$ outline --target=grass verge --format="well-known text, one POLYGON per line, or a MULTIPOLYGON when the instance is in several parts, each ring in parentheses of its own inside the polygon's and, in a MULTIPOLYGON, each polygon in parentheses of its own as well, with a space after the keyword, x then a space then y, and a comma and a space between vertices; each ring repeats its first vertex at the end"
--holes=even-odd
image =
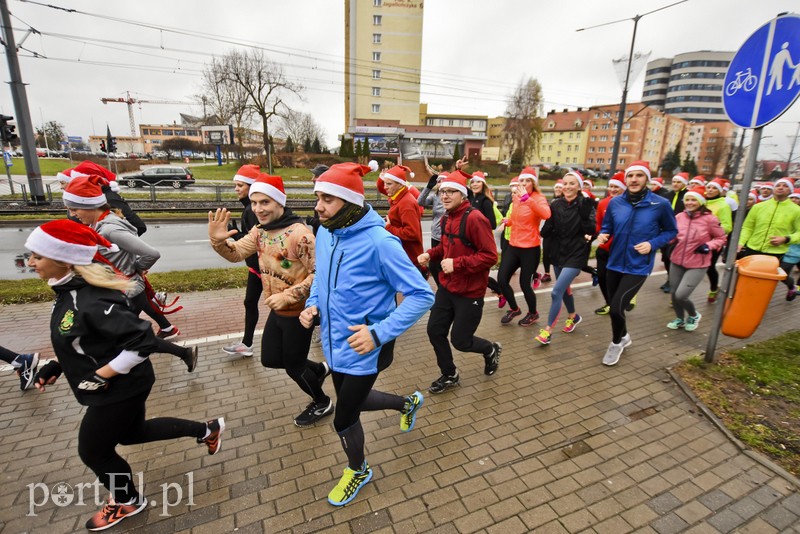
MULTIPOLYGON (((166 291, 170 293, 179 293, 244 287, 247 279, 246 272, 246 267, 233 267, 229 268, 204 269, 189 271, 175 271, 159 273, 151 273, 148 278, 152 286, 160 291, 166 291)), ((21 280, 0 280, 0 305, 17 304, 49 301, 53 299, 53 292, 45 282, 37 278, 21 280)))
POLYGON ((800 332, 793 331, 770 340, 728 353, 723 353, 716 364, 707 365, 702 358, 691 358, 674 369, 691 388, 694 392, 740 441, 767 456, 794 475, 800 475, 800 358, 800 332))

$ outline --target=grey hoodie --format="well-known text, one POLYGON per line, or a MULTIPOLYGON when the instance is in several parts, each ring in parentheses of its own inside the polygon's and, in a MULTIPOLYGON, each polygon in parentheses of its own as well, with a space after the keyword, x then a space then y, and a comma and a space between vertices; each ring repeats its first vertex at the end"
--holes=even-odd
POLYGON ((110 212, 107 216, 95 224, 95 230, 101 235, 120 248, 119 252, 106 252, 102 254, 121 272, 137 283, 137 287, 127 294, 131 297, 136 296, 144 290, 144 282, 139 273, 149 270, 160 257, 160 253, 138 237, 136 228, 127 221, 110 212))

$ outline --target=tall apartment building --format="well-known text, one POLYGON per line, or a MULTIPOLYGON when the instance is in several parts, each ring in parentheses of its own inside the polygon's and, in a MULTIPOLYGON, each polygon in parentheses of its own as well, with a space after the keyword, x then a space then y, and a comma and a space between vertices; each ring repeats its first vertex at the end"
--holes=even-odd
POLYGON ((735 52, 698 51, 681 54, 671 58, 657 59, 647 63, 642 102, 656 109, 663 110, 669 115, 673 115, 693 122, 710 122, 727 120, 722 103, 722 95, 724 77, 735 52))
POLYGON ((588 119, 591 111, 579 109, 570 111, 565 108, 562 112, 550 111, 543 120, 542 133, 537 162, 547 165, 553 165, 577 167, 585 167, 586 158, 588 119))
POLYGON ((345 132, 354 128, 358 119, 385 121, 396 120, 402 124, 419 125, 420 80, 423 16, 423 0, 345 0, 345 63, 344 67, 345 83, 345 132))

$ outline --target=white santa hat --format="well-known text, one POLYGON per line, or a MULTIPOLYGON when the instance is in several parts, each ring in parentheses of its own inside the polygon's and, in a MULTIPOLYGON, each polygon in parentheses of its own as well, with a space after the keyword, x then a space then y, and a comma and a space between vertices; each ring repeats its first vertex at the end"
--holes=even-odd
MULTIPOLYGON (((119 252, 118 246, 110 242, 89 227, 68 219, 61 219, 46 223, 36 228, 27 239, 24 246, 35 254, 51 259, 74 265, 88 265, 99 255, 98 250, 101 246, 109 252, 119 252)), ((102 257, 97 259, 102 261, 102 257)))

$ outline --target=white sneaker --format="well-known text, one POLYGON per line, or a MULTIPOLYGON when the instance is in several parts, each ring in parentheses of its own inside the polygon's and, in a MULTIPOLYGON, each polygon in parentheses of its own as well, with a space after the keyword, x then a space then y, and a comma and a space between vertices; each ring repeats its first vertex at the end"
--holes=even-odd
POLYGON ((621 339, 621 340, 620 344, 625 348, 629 347, 632 343, 631 337, 627 332, 621 339))
POLYGON ((242 343, 243 342, 239 342, 232 345, 223 347, 223 351, 228 354, 232 355, 236 355, 249 357, 253 357, 253 351, 252 346, 248 346, 242 343))
POLYGON ((611 341, 603 358, 602 363, 607 366, 612 366, 618 363, 619 360, 624 349, 624 337, 620 344, 616 344, 611 341))

